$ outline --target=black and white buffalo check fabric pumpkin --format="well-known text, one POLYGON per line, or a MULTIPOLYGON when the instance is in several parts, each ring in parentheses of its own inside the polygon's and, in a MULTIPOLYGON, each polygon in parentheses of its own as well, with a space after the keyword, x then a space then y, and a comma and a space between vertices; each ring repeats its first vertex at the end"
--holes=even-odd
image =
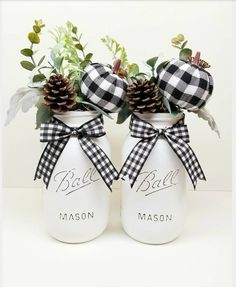
POLYGON ((157 79, 158 84, 161 94, 165 97, 171 102, 187 110, 197 110, 205 105, 207 101, 211 95, 213 91, 213 81, 212 77, 209 72, 201 68, 196 65, 178 59, 174 59, 169 62, 160 72, 157 79))
POLYGON ((121 108, 124 102, 124 98, 126 94, 127 89, 127 85, 126 81, 114 73, 111 67, 98 63, 92 63, 85 68, 85 72, 82 78, 81 83, 81 91, 90 101, 98 106, 104 110, 110 112, 118 112, 121 108))

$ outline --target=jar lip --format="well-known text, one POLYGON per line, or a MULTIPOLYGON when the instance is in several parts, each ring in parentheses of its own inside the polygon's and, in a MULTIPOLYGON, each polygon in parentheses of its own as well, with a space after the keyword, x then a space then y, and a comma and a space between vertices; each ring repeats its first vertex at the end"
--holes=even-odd
POLYGON ((177 120, 183 118, 184 114, 185 113, 181 112, 175 115, 168 113, 136 113, 137 112, 133 113, 138 117, 145 120, 177 120))
POLYGON ((79 116, 81 117, 94 116, 98 115, 98 112, 96 111, 66 111, 66 112, 62 114, 58 113, 55 114, 56 117, 68 118, 69 116, 69 118, 73 117, 77 117, 79 116))

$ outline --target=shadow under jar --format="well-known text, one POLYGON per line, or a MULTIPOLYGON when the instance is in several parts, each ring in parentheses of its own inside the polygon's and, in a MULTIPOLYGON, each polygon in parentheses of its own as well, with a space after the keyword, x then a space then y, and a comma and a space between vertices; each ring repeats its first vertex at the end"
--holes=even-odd
MULTIPOLYGON (((127 176, 122 182, 121 193, 121 219, 124 230, 129 236, 138 241, 150 244, 162 244, 175 240, 181 233, 184 225, 186 214, 186 174, 185 169, 181 161, 170 146, 164 136, 159 135, 158 139, 139 174, 132 188, 127 176)), ((152 125, 156 129, 164 129, 170 127, 179 121, 184 116, 181 113, 175 116, 167 113, 147 113, 143 114, 135 113, 136 116, 152 125)), ((122 158, 124 162, 133 148, 140 140, 140 138, 133 138, 129 133, 123 146, 122 158)))

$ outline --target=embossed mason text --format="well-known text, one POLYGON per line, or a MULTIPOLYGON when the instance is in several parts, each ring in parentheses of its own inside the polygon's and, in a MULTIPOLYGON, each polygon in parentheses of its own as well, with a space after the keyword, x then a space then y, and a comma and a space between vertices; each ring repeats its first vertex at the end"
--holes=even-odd
POLYGON ((142 213, 138 213, 138 220, 145 221, 163 222, 172 221, 172 214, 150 214, 142 213))
POLYGON ((59 216, 60 220, 69 221, 89 220, 94 218, 94 212, 84 212, 80 213, 60 213, 59 216))

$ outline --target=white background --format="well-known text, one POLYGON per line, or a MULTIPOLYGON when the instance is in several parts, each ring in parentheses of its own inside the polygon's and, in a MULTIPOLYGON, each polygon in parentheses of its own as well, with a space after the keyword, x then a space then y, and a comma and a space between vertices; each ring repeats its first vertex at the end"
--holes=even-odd
MULTIPOLYGON (((227 191, 231 190, 231 131, 232 59, 234 54, 232 28, 231 2, 181 2, 177 1, 155 2, 95 2, 33 2, 10 2, 0 3, 2 7, 0 18, 1 39, 0 68, 2 72, 1 80, 1 112, 5 113, 11 96, 17 88, 26 84, 28 75, 19 65, 21 58, 19 50, 27 45, 26 36, 35 18, 43 18, 49 29, 66 22, 69 19, 80 26, 85 40, 95 55, 94 61, 111 62, 110 54, 99 40, 101 36, 108 34, 116 38, 126 46, 131 60, 140 63, 151 56, 162 54, 162 59, 177 56, 177 51, 169 45, 170 38, 180 32, 185 34, 194 50, 201 50, 204 58, 212 65, 211 72, 215 81, 214 94, 207 107, 215 117, 220 128, 222 136, 220 140, 209 129, 205 122, 187 113, 192 146, 201 162, 208 179, 206 183, 199 184, 199 192, 188 192, 189 215, 184 233, 178 240, 166 245, 156 246, 141 244, 131 239, 123 233, 120 226, 119 209, 119 192, 113 192, 110 223, 105 233, 96 240, 80 245, 63 244, 52 239, 46 234, 42 220, 41 189, 29 189, 24 187, 40 187, 39 182, 33 182, 32 178, 40 153, 40 145, 38 139, 38 131, 34 131, 35 110, 27 114, 19 114, 13 123, 3 130, 3 155, 2 168, 5 187, 22 187, 22 189, 6 189, 4 193, 4 211, 5 215, 3 233, 2 266, 1 286, 7 287, 18 286, 73 286, 124 287, 128 286, 171 287, 231 287, 231 253, 231 227, 230 223, 231 209, 231 193, 211 191, 227 191)), ((119 156, 122 142, 127 132, 127 124, 119 127, 109 120, 105 123, 112 144, 114 161, 118 168, 121 164, 119 156)), ((49 47, 49 38, 45 36, 41 48, 49 47)))
MULTIPOLYGON (((194 51, 201 50, 203 58, 213 66, 209 70, 213 76, 215 84, 214 93, 207 107, 216 120, 221 132, 221 140, 209 128, 207 123, 192 114, 186 114, 186 121, 189 127, 191 141, 191 145, 199 159, 207 177, 207 182, 201 182, 198 187, 199 190, 218 190, 227 191, 231 190, 231 100, 232 78, 231 74, 233 49, 232 44, 232 2, 193 2, 189 1, 163 2, 117 2, 69 2, 65 1, 55 2, 23 2, 3 2, 1 12, 1 24, 2 40, 1 67, 4 72, 2 76, 1 99, 4 114, 8 106, 9 99, 16 89, 26 85, 28 80, 28 73, 20 67, 19 63, 23 58, 18 51, 28 45, 27 34, 30 30, 34 19, 42 18, 46 24, 45 30, 40 49, 45 50, 53 44, 47 31, 70 20, 78 26, 83 35, 84 42, 88 42, 88 50, 94 53, 94 61, 106 63, 112 61, 110 54, 100 40, 102 36, 109 35, 115 38, 125 46, 131 62, 137 62, 145 70, 144 61, 153 56, 160 55, 162 60, 177 57, 178 51, 170 46, 170 39, 178 33, 183 33, 189 41, 189 45, 194 51)), ((40 183, 32 180, 40 153, 39 132, 34 130, 35 118, 35 109, 26 114, 18 114, 16 119, 7 127, 3 129, 3 183, 5 187, 39 187, 40 183)), ((112 145, 114 163, 119 170, 121 166, 120 157, 122 143, 128 130, 127 123, 121 126, 115 125, 115 121, 106 120, 106 127, 108 136, 112 145)))

